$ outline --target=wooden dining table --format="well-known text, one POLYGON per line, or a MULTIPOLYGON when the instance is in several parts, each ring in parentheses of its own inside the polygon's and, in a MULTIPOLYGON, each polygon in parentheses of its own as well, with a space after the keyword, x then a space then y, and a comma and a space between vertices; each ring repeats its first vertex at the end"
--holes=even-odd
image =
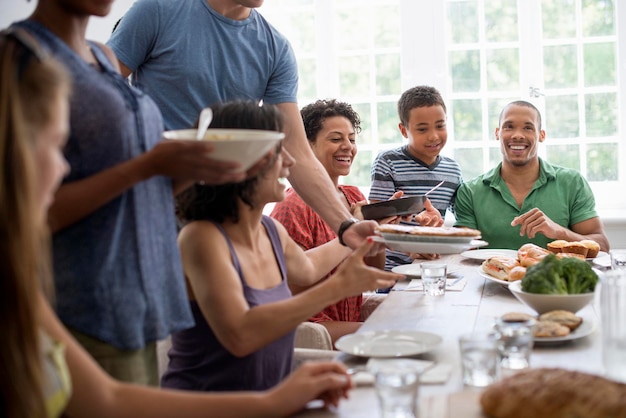
MULTIPOLYGON (((508 312, 523 312, 535 314, 531 309, 517 300, 505 285, 485 278, 480 272, 481 260, 468 258, 460 254, 442 256, 441 260, 446 262, 452 277, 463 277, 467 285, 460 291, 448 291, 442 296, 426 296, 420 291, 407 290, 408 280, 398 282, 385 299, 365 322, 358 332, 392 330, 429 332, 439 335, 442 339, 441 343, 430 351, 410 358, 432 361, 438 364, 448 364, 452 367, 450 375, 445 383, 420 385, 418 407, 420 418, 482 417, 479 401, 481 390, 463 386, 458 339, 462 333, 491 329, 494 318, 508 312)), ((531 367, 557 367, 603 375, 599 321, 599 312, 592 302, 576 314, 582 316, 589 333, 585 337, 550 343, 535 343, 530 359, 531 367)), ((348 399, 342 401, 338 408, 324 410, 314 403, 295 416, 311 418, 340 417, 352 418, 380 416, 378 400, 372 383, 356 387, 350 391, 348 399)), ((336 359, 351 367, 365 364, 368 359, 338 352, 336 359)))

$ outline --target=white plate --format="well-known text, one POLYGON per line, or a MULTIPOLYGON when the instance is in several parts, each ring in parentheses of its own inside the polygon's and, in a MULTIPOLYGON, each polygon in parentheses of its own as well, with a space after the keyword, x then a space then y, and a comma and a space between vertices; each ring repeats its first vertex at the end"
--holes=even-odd
POLYGON ((461 243, 465 244, 475 239, 480 238, 480 236, 476 237, 469 236, 432 236, 422 235, 404 234, 400 234, 381 232, 381 234, 386 240, 397 241, 405 241, 423 243, 461 243))
MULTIPOLYGON (((396 273, 414 277, 421 277, 421 273, 420 262, 415 263, 403 265, 399 265, 392 268, 391 271, 396 273)), ((459 271, 460 267, 456 266, 448 269, 447 274, 450 275, 454 275, 455 272, 459 271)))
POLYGON ((587 336, 591 334, 595 329, 595 324, 593 320, 583 317, 583 321, 579 327, 566 336, 560 337, 535 337, 534 340, 536 343, 553 342, 561 342, 579 339, 587 336))
POLYGON ((491 257, 496 256, 501 256, 506 257, 517 258, 517 250, 505 249, 480 249, 476 250, 471 250, 462 252, 461 255, 464 257, 476 260, 485 260, 491 257))
POLYGON ((441 343, 442 338, 435 334, 426 332, 414 331, 410 331, 388 330, 389 331, 376 331, 362 332, 346 335, 337 340, 335 345, 338 350, 352 355, 366 357, 398 357, 415 355, 427 352, 433 349, 441 343))
POLYGON ((509 283, 511 283, 511 282, 499 279, 490 275, 486 273, 479 267, 479 273, 480 275, 488 280, 504 285, 508 287, 509 283))
POLYGON ((611 266, 611 261, 610 256, 608 253, 604 252, 601 251, 596 258, 592 259, 592 262, 594 266, 601 268, 610 268, 611 266))
POLYGON ((478 240, 474 240, 464 243, 446 243, 424 242, 407 241, 401 240, 399 241, 387 239, 379 236, 374 236, 374 240, 385 244, 389 249, 397 251, 411 253, 434 254, 457 254, 469 249, 488 245, 487 241, 478 240))

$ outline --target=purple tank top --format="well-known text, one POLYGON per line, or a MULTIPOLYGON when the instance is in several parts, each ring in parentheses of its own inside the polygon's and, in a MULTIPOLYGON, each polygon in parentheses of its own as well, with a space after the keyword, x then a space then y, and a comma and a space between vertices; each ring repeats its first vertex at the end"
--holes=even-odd
MULTIPOLYGON (((161 382, 161 387, 201 391, 259 391, 268 389, 276 385, 290 373, 294 346, 294 331, 278 339, 247 356, 240 358, 233 355, 222 346, 204 318, 196 302, 192 300, 191 305, 196 325, 192 328, 172 334, 172 347, 169 353, 170 362, 161 382)), ((282 277, 281 283, 274 288, 261 290, 252 288, 247 285, 231 241, 221 226, 216 224, 228 243, 233 263, 239 274, 246 299, 250 307, 280 301, 292 296, 287 284, 285 258, 275 225, 270 217, 262 216, 262 222, 269 236, 282 277)))

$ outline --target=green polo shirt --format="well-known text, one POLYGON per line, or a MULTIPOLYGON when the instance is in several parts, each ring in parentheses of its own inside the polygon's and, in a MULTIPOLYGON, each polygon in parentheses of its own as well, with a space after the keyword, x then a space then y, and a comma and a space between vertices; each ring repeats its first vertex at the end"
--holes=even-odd
POLYGON ((540 158, 540 174, 531 191, 523 202, 520 209, 500 174, 501 164, 488 172, 462 184, 458 190, 454 206, 456 218, 455 226, 463 226, 477 229, 481 231, 483 239, 489 243, 488 248, 517 249, 526 243, 530 242, 545 248, 548 242, 555 240, 538 233, 533 240, 519 234, 520 226, 511 227, 511 223, 514 218, 534 208, 539 208, 555 223, 568 228, 575 224, 598 216, 595 207, 595 200, 590 186, 578 171, 551 165, 540 158))

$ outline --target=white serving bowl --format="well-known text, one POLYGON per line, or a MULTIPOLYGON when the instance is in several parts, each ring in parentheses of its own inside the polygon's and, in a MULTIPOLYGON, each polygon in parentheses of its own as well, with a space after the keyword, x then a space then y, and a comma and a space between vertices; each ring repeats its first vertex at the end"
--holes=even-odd
MULTIPOLYGON (((214 150, 209 156, 215 160, 230 161, 238 161, 241 165, 240 171, 245 171, 251 167, 282 140, 285 136, 283 132, 251 129, 213 129, 211 128, 207 130, 203 140, 213 143, 214 150)), ((196 129, 184 129, 182 130, 173 130, 164 132, 163 137, 169 139, 196 140, 196 129)))
POLYGON ((509 289, 517 299, 531 308, 540 314, 554 310, 565 310, 575 313, 582 309, 594 299, 595 292, 579 294, 558 295, 548 294, 538 294, 522 291, 521 286, 521 280, 512 282, 508 285, 509 289))

